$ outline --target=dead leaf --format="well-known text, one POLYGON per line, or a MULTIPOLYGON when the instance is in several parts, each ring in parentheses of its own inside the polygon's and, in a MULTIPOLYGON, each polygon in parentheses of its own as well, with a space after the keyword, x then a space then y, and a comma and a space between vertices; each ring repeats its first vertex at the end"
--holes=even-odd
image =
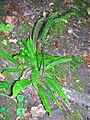
POLYGON ((88 52, 85 50, 86 51, 82 51, 82 55, 83 57, 87 57, 88 56, 88 52))
POLYGON ((15 16, 6 16, 5 19, 5 23, 10 24, 11 24, 15 25, 18 21, 17 17, 15 16))
POLYGON ((19 22, 22 23, 24 20, 21 18, 19 18, 19 22))
POLYGON ((17 13, 16 10, 15 12, 14 10, 13 15, 15 15, 16 17, 17 13))
POLYGON ((34 24, 30 22, 27 23, 32 27, 34 27, 34 24))
POLYGON ((25 108, 25 112, 24 115, 23 115, 25 120, 28 118, 26 117, 29 117, 31 115, 28 109, 29 108, 25 108))
POLYGON ((90 64, 89 65, 88 63, 87 68, 90 69, 90 64))
POLYGON ((11 43, 15 43, 16 44, 18 40, 16 39, 9 39, 10 44, 11 43))
POLYGON ((44 10, 43 15, 45 18, 47 14, 44 10))
POLYGON ((9 31, 4 31, 5 36, 8 37, 9 35, 9 31))
POLYGON ((90 56, 86 56, 85 58, 85 62, 88 63, 90 63, 90 56))
POLYGON ((56 48, 59 48, 60 46, 60 42, 59 41, 55 41, 54 45, 55 45, 56 48))
POLYGON ((67 111, 63 103, 61 102, 63 101, 58 100, 58 102, 60 105, 61 106, 62 106, 65 111, 67 111))
POLYGON ((27 15, 23 15, 22 18, 23 20, 27 19, 28 16, 27 15))
POLYGON ((50 5, 48 6, 51 6, 55 4, 52 2, 48 4, 50 5))
POLYGON ((84 7, 88 6, 84 3, 82 3, 82 6, 84 7))
POLYGON ((21 117, 17 117, 16 120, 21 120, 21 117))
POLYGON ((5 5, 4 8, 6 13, 10 11, 11 9, 10 3, 9 3, 5 5))
POLYGON ((90 7, 88 8, 87 9, 88 15, 90 15, 90 7))
POLYGON ((70 4, 70 0, 65 0, 65 4, 68 5, 70 4))

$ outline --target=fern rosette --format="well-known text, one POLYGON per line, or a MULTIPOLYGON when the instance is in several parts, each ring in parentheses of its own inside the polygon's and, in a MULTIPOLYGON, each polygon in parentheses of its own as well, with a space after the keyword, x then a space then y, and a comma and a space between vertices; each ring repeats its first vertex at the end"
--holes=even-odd
POLYGON ((12 68, 4 70, 3 73, 6 74, 12 72, 20 72, 22 77, 28 69, 30 74, 29 80, 25 79, 21 79, 17 80, 13 87, 13 96, 15 97, 26 87, 31 84, 33 84, 34 87, 38 89, 38 93, 47 112, 51 115, 50 104, 49 99, 47 96, 47 92, 50 96, 50 97, 59 108, 62 109, 62 105, 61 107, 54 93, 55 92, 69 105, 70 104, 66 96, 62 90, 58 82, 59 74, 60 73, 64 73, 64 69, 63 71, 59 66, 59 64, 65 63, 70 61, 73 59, 69 58, 63 58, 59 56, 55 56, 47 54, 44 53, 44 49, 43 46, 45 42, 45 40, 49 30, 53 23, 57 23, 59 21, 63 21, 65 22, 66 17, 70 17, 68 16, 67 16, 61 19, 62 18, 57 18, 59 13, 60 14, 62 13, 56 12, 50 16, 44 24, 45 24, 43 28, 42 28, 43 21, 47 19, 44 17, 42 17, 36 24, 33 33, 33 40, 31 37, 26 40, 22 38, 22 41, 18 43, 18 44, 20 48, 20 53, 16 55, 13 57, 9 55, 6 53, 0 52, 0 55, 9 60, 16 65, 16 68, 12 69, 12 68), (36 39, 37 40, 39 36, 40 40, 38 44, 37 43, 36 39), (16 60, 19 59, 20 59, 21 62, 20 63, 16 60), (42 29, 42 31, 38 30, 38 29, 42 29), (36 45, 35 47, 35 43, 36 41, 36 45), (53 91, 54 89, 54 92, 53 91))

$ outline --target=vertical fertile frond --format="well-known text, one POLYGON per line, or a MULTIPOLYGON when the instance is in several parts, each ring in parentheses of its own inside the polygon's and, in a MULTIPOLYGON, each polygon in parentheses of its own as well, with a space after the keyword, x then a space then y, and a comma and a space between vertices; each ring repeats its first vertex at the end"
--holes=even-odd
POLYGON ((39 19, 36 24, 34 28, 33 35, 33 41, 35 42, 39 36, 38 36, 41 28, 43 24, 43 22, 45 18, 46 17, 43 17, 39 19))
POLYGON ((48 19, 42 31, 42 33, 40 37, 41 43, 42 45, 44 43, 48 32, 50 28, 53 23, 53 19, 59 14, 62 14, 60 12, 56 12, 52 14, 48 19))
POLYGON ((56 15, 61 15, 61 13, 60 12, 56 12, 52 14, 49 16, 50 21, 51 20, 52 20, 56 17, 58 16, 56 15))
POLYGON ((42 45, 44 43, 48 32, 53 22, 52 20, 48 19, 48 20, 44 28, 43 29, 42 33, 40 37, 40 41, 42 45))

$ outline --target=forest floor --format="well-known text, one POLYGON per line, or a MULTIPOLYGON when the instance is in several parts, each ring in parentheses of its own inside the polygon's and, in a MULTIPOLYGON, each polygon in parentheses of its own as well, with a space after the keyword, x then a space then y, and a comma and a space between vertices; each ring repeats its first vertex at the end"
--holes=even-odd
MULTIPOLYGON (((70 17, 67 21, 67 23, 60 23, 60 22, 51 27, 51 28, 47 36, 45 43, 45 52, 54 55, 63 57, 67 56, 71 57, 74 61, 73 69, 72 67, 67 67, 67 64, 62 64, 60 67, 65 70, 65 74, 62 74, 60 80, 60 86, 61 84, 63 90, 66 94, 72 105, 68 106, 64 105, 64 110, 60 110, 54 105, 51 106, 52 110, 52 115, 51 117, 44 113, 33 113, 33 115, 32 116, 30 112, 32 107, 36 106, 38 110, 39 109, 40 101, 38 98, 34 98, 37 96, 36 90, 31 86, 27 87, 24 91, 24 96, 29 99, 29 103, 24 103, 24 105, 26 112, 24 116, 24 120, 56 120, 54 119, 63 120, 90 120, 90 3, 88 2, 79 2, 76 5, 72 3, 67 2, 61 2, 53 0, 46 1, 40 2, 40 0, 7 0, 2 4, 3 8, 0 7, 2 10, 0 13, 0 22, 9 23, 13 24, 14 26, 12 30, 13 31, 9 33, 5 32, 4 34, 0 34, 0 51, 3 51, 8 53, 12 55, 17 53, 19 52, 19 48, 18 47, 17 42, 21 40, 21 36, 22 37, 26 39, 30 36, 31 36, 36 22, 41 16, 48 15, 58 11, 61 12, 62 16, 66 14, 70 7, 75 7, 78 9, 82 8, 82 10, 76 13, 79 17, 70 17), (87 9, 88 7, 89 5, 89 10, 87 9)), ((13 100, 8 97, 4 97, 0 96, 0 105, 4 105, 8 107, 9 111, 7 115, 6 114, 7 118, 6 120, 20 120, 20 119, 16 114, 16 104, 13 100)), ((14 67, 11 63, 6 60, 2 58, 0 58, 0 72, 2 72, 5 68, 14 67)), ((7 80, 8 81, 10 85, 12 85, 14 81, 18 79, 18 74, 12 74, 14 73, 11 74, 6 76, 5 80, 7 80)), ((5 91, 7 95, 11 94, 10 92, 11 88, 9 88, 9 91, 5 91)), ((1 74, 0 75, 0 79, 2 80, 3 78, 1 74)), ((0 116, 1 116, 0 120, 3 119, 1 113, 0 116)))

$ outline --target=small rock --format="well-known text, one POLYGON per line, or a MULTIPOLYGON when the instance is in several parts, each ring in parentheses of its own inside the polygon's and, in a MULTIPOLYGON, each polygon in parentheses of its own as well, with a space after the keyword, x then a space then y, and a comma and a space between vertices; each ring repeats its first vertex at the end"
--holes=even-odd
POLYGON ((31 108, 31 113, 33 118, 42 117, 43 117, 43 116, 46 112, 42 104, 39 104, 39 105, 31 108))

